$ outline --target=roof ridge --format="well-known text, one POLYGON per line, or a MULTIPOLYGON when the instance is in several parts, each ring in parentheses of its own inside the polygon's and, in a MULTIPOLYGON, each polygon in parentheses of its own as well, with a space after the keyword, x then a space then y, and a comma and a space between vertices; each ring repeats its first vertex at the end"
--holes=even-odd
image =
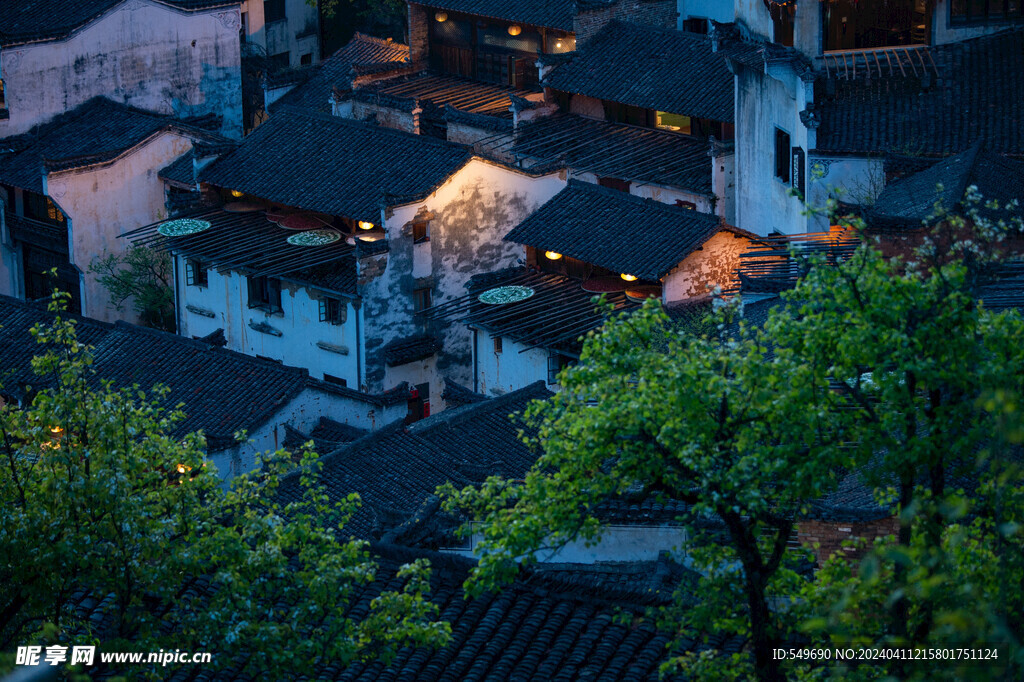
POLYGON ((408 45, 396 41, 392 38, 382 38, 358 31, 355 31, 348 44, 339 49, 344 49, 353 40, 359 40, 378 44, 382 46, 395 47, 403 47, 408 49, 408 45))
MULTIPOLYGON (((404 429, 405 424, 403 419, 399 419, 359 438, 343 445, 327 453, 321 453, 315 463, 320 465, 321 475, 334 461, 343 461, 343 455, 364 449, 404 429)), ((286 481, 297 479, 310 470, 310 466, 301 466, 284 474, 281 478, 282 486, 286 481)))
POLYGON ((477 402, 439 412, 427 419, 409 425, 408 431, 422 437, 443 426, 450 426, 483 413, 498 410, 502 406, 519 400, 534 393, 541 394, 540 388, 548 394, 544 380, 540 380, 516 390, 505 394, 477 402))
POLYGON ((713 220, 720 225, 723 220, 716 214, 705 213, 662 202, 652 198, 639 196, 626 192, 575 179, 569 179, 566 187, 584 188, 588 191, 634 203, 638 205, 647 205, 670 214, 676 214, 686 217, 692 217, 702 220, 713 220))
POLYGON ((304 108, 289 104, 284 104, 276 110, 275 115, 288 114, 314 119, 368 132, 376 132, 407 140, 411 138, 418 139, 420 143, 450 149, 463 149, 468 155, 471 151, 470 146, 451 142, 437 138, 412 133, 348 118, 304 108))

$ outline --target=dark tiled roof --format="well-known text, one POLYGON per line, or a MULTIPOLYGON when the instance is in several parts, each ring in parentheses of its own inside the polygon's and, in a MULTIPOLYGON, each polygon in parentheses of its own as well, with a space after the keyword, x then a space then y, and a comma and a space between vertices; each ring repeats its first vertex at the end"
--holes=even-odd
MULTIPOLYGON (((605 314, 596 310, 593 300, 596 295, 582 290, 580 281, 559 275, 532 272, 520 267, 477 275, 470 279, 465 296, 441 304, 422 313, 426 319, 443 319, 467 323, 526 346, 550 349, 569 355, 578 355, 581 347, 580 336, 603 325, 605 314), (478 296, 486 290, 502 286, 524 286, 532 289, 535 293, 529 298, 519 302, 501 305, 487 305, 478 301, 478 296)), ((627 297, 622 291, 604 295, 616 312, 637 309, 640 305, 627 297)))
POLYGON ((525 167, 534 172, 565 167, 630 181, 655 183, 711 196, 713 163, 709 157, 710 147, 707 142, 671 132, 595 120, 573 115, 555 115, 520 126, 510 146, 514 157, 522 160, 525 167))
POLYGON ((512 96, 526 97, 530 92, 449 75, 422 72, 417 74, 376 81, 359 88, 352 93, 358 101, 411 111, 417 103, 424 109, 424 114, 428 116, 433 113, 430 109, 440 110, 447 105, 460 112, 512 120, 510 108, 512 96))
MULTIPOLYGON (((234 445, 233 434, 241 430, 254 431, 310 383, 305 370, 247 356, 176 335, 120 323, 112 325, 77 316, 64 316, 75 319, 79 341, 93 346, 94 368, 97 379, 111 380, 116 388, 136 385, 147 391, 157 384, 166 385, 170 391, 162 403, 170 408, 182 403, 186 418, 177 428, 177 434, 204 429, 211 451, 234 445)), ((5 376, 5 391, 11 391, 23 385, 42 386, 46 382, 32 373, 29 360, 42 349, 29 335, 32 325, 51 323, 54 316, 43 308, 0 296, 0 365, 5 376)))
POLYGON ((422 198, 447 179, 467 161, 470 155, 466 148, 442 141, 292 107, 282 107, 245 139, 238 149, 221 158, 202 171, 200 178, 203 182, 240 191, 289 206, 340 216, 379 223, 382 201, 393 205, 422 198))
POLYGON ((430 7, 512 22, 516 22, 541 27, 558 29, 569 32, 574 31, 573 20, 575 9, 574 0, 431 0, 420 4, 430 7))
POLYGON ((385 345, 382 349, 385 363, 389 366, 397 366, 429 357, 440 351, 442 347, 441 341, 431 336, 422 335, 406 338, 393 340, 385 345))
POLYGON ((343 239, 331 244, 316 246, 295 246, 286 241, 296 232, 282 228, 267 219, 265 211, 230 213, 219 207, 205 207, 180 216, 211 222, 211 228, 198 234, 169 238, 158 234, 160 223, 154 223, 121 235, 133 243, 192 257, 221 268, 242 270, 251 275, 287 278, 340 293, 354 294, 356 290, 356 271, 354 249, 343 239))
POLYGON ((658 280, 720 229, 719 217, 638 197, 589 183, 570 180, 566 187, 507 234, 505 240, 559 253, 621 273, 628 273, 644 279, 658 280))
POLYGON ((352 442, 368 435, 369 431, 336 421, 322 416, 316 426, 308 435, 286 424, 285 431, 284 447, 293 449, 299 447, 309 440, 314 442, 315 451, 319 453, 326 453, 334 450, 346 443, 352 442))
MULTIPOLYGON (((122 0, 6 0, 0 3, 0 44, 5 46, 27 42, 64 38, 75 30, 120 4, 122 0)), ((196 10, 220 6, 240 5, 240 0, 157 0, 163 4, 186 10, 196 10)))
POLYGON ((163 179, 173 182, 194 187, 195 183, 193 157, 191 153, 186 153, 172 163, 160 170, 158 176, 163 179))
POLYGON ((645 108, 726 122, 734 121, 734 82, 723 54, 714 50, 709 37, 680 31, 661 29, 613 21, 577 51, 569 62, 553 69, 544 79, 544 85, 557 90, 645 108))
POLYGON ((215 141, 221 138, 205 130, 168 116, 141 110, 100 97, 96 97, 46 123, 33 128, 29 133, 0 140, 0 182, 43 194, 42 177, 44 170, 61 170, 110 161, 161 130, 175 130, 195 139, 215 141))
POLYGON ((1014 198, 1024 201, 1024 162, 981 150, 977 142, 969 150, 942 160, 927 169, 887 185, 868 209, 869 216, 888 222, 894 221, 916 227, 932 215, 937 201, 947 210, 954 210, 963 199, 966 188, 971 185, 976 186, 984 201, 997 200, 1001 207, 1014 198), (938 184, 942 186, 941 194, 937 188, 938 184))
POLYGON ((817 134, 817 152, 872 154, 883 152, 944 156, 964 151, 979 140, 986 151, 1024 156, 1024 71, 1020 67, 1024 60, 1024 30, 1019 28, 998 34, 930 48, 940 77, 930 75, 927 82, 915 73, 889 75, 885 68, 880 76, 833 81, 836 94, 829 96, 828 91, 832 86, 822 78, 815 85, 816 105, 821 121, 817 134))
POLYGON ((350 42, 314 68, 313 72, 305 82, 283 96, 271 105, 271 112, 276 111, 280 106, 289 105, 330 113, 329 99, 334 88, 349 89, 353 72, 395 69, 401 68, 409 57, 409 46, 356 32, 350 42))
MULTIPOLYGON (((532 400, 547 398, 550 394, 541 382, 501 397, 447 410, 408 426, 399 423, 350 444, 324 457, 322 478, 332 499, 342 499, 352 493, 360 493, 364 505, 346 528, 358 537, 370 538, 406 520, 441 484, 450 481, 460 486, 481 482, 490 474, 521 478, 536 459, 536 454, 517 438, 521 425, 508 419, 511 413, 523 410, 532 400)), ((299 494, 299 473, 294 473, 281 482, 280 496, 287 501, 299 494)))
POLYGON ((445 400, 449 407, 454 407, 479 402, 488 398, 486 396, 475 392, 469 388, 458 383, 446 377, 444 383, 444 388, 441 398, 445 400))

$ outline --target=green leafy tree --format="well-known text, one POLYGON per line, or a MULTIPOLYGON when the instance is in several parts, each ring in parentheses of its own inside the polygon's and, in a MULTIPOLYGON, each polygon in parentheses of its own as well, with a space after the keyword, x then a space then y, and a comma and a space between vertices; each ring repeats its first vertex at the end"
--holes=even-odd
POLYGON ((172 286, 173 273, 170 254, 140 246, 132 246, 123 254, 112 253, 96 259, 90 267, 90 272, 98 275, 98 281, 106 288, 118 310, 122 310, 126 302, 131 301, 133 309, 138 315, 143 325, 161 330, 174 332, 176 327, 174 294, 172 286))
MULTIPOLYGON (((244 663, 246 674, 284 679, 369 655, 388 656, 403 644, 444 645, 450 628, 435 620, 438 611, 426 598, 430 567, 422 560, 403 567, 399 586, 378 596, 363 620, 346 618, 346 604, 359 586, 373 581, 377 568, 366 543, 345 537, 344 524, 358 504, 357 496, 331 505, 317 477, 317 458, 309 451, 303 456, 303 499, 283 505, 273 495, 288 458, 284 452, 268 457, 259 472, 239 477, 228 491, 205 460, 203 434, 176 435, 182 412, 161 407, 164 389, 115 388, 92 374, 90 350, 76 340, 74 322, 63 318, 59 300, 50 305, 57 319, 33 330, 41 351, 32 364, 39 381, 21 406, 0 407, 0 496, 5 514, 0 536, 0 650, 43 640, 50 642, 99 643, 101 650, 184 650, 212 652, 214 666, 244 663), (83 600, 104 601, 107 620, 101 628, 76 606, 83 600)), ((134 669, 133 678, 165 676, 168 668, 134 669)))
POLYGON ((480 489, 446 490, 448 507, 464 507, 472 512, 483 535, 479 564, 469 580, 471 590, 490 589, 511 580, 519 565, 535 560, 537 551, 580 538, 593 542, 602 532, 595 513, 602 502, 617 495, 641 491, 690 503, 695 534, 700 521, 715 517, 724 524, 727 543, 709 544, 693 554, 706 573, 699 591, 706 599, 695 605, 681 598, 677 609, 663 615, 662 623, 677 623, 680 635, 701 636, 718 631, 750 637, 752 657, 684 657, 671 665, 695 674, 754 675, 767 680, 782 679, 782 670, 770 651, 793 625, 786 625, 786 609, 771 606, 793 593, 796 576, 786 559, 794 523, 807 501, 828 492, 845 457, 839 425, 830 412, 834 396, 821 363, 809 363, 778 345, 769 351, 765 335, 742 322, 732 323, 730 309, 717 316, 713 334, 699 335, 672 330, 667 316, 654 301, 637 313, 610 319, 600 333, 587 338, 579 364, 561 373, 562 391, 550 400, 533 404, 524 417, 537 427, 541 456, 522 484, 491 478, 480 489))

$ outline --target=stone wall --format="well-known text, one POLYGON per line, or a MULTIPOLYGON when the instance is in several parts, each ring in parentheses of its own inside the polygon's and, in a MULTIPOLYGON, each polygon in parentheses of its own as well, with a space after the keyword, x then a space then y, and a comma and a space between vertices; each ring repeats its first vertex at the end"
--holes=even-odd
POLYGON ((704 244, 702 248, 690 254, 673 270, 664 279, 664 302, 669 303, 689 298, 705 296, 716 286, 726 288, 736 282, 736 271, 739 265, 741 254, 752 248, 752 240, 723 229, 704 244))

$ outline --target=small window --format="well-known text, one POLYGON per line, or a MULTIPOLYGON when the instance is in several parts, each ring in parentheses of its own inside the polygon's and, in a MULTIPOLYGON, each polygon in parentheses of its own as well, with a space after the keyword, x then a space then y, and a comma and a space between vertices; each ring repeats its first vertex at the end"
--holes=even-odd
POLYGON ((264 277, 248 277, 249 299, 248 304, 249 308, 257 308, 273 313, 282 311, 281 302, 281 286, 280 279, 264 277))
POLYGON ((708 34, 708 18, 692 17, 682 21, 682 27, 683 31, 700 34, 708 34))
POLYGON ((610 177, 598 177, 598 183, 600 186, 624 192, 629 193, 631 183, 628 181, 610 177))
POLYGON ((690 210, 696 210, 696 204, 693 202, 682 200, 676 200, 676 206, 690 210))
POLYGON ((557 353, 550 353, 547 363, 548 367, 548 371, 547 384, 558 384, 559 380, 558 375, 564 368, 575 363, 571 358, 557 353))
POLYGON ((791 180, 790 169, 790 135, 781 129, 775 128, 775 174, 776 178, 788 184, 791 180))
POLYGON ((501 336, 493 337, 493 349, 495 354, 501 354, 503 351, 503 340, 501 336))
POLYGON ((658 111, 656 114, 656 127, 663 129, 688 135, 693 134, 693 126, 691 118, 689 116, 674 114, 668 112, 658 111))
POLYGON ((185 263, 186 273, 186 282, 187 286, 208 287, 208 269, 204 264, 196 260, 191 259, 187 259, 185 263))
MULTIPOLYGON (((1024 16, 1022 9, 1024 5, 1020 0, 953 0, 951 7, 951 19, 954 23, 965 22, 977 22, 989 20, 1003 20, 1018 19, 1024 16)), ((913 41, 923 43, 924 39, 913 41)))
POLYGON ((340 325, 344 323, 346 318, 347 307, 340 299, 331 297, 322 297, 319 302, 319 321, 334 325, 340 325))
POLYGON ((422 243, 430 240, 429 229, 429 223, 426 221, 418 221, 413 223, 413 235, 414 243, 422 243))
POLYGON ((430 288, 420 288, 413 291, 414 306, 416 312, 421 312, 431 307, 432 303, 432 294, 430 288))
POLYGON ((326 373, 324 373, 323 377, 325 382, 337 385, 344 387, 347 387, 347 382, 345 379, 326 373))
POLYGON ((269 61, 273 69, 278 70, 287 69, 290 65, 290 52, 282 52, 269 57, 269 61))
POLYGON ((269 23, 277 21, 281 21, 286 19, 286 0, 264 0, 264 22, 269 23))
POLYGON ((430 416, 430 388, 429 383, 418 384, 412 391, 408 403, 408 410, 406 419, 406 423, 410 423, 430 416))
POLYGON ((0 78, 0 116, 6 114, 7 110, 6 99, 5 94, 4 81, 0 78))
POLYGON ((300 65, 312 65, 312 53, 306 53, 300 56, 300 65))
POLYGON ((794 21, 795 5, 792 4, 783 6, 773 3, 770 9, 773 25, 773 41, 778 44, 789 47, 794 46, 794 21))

